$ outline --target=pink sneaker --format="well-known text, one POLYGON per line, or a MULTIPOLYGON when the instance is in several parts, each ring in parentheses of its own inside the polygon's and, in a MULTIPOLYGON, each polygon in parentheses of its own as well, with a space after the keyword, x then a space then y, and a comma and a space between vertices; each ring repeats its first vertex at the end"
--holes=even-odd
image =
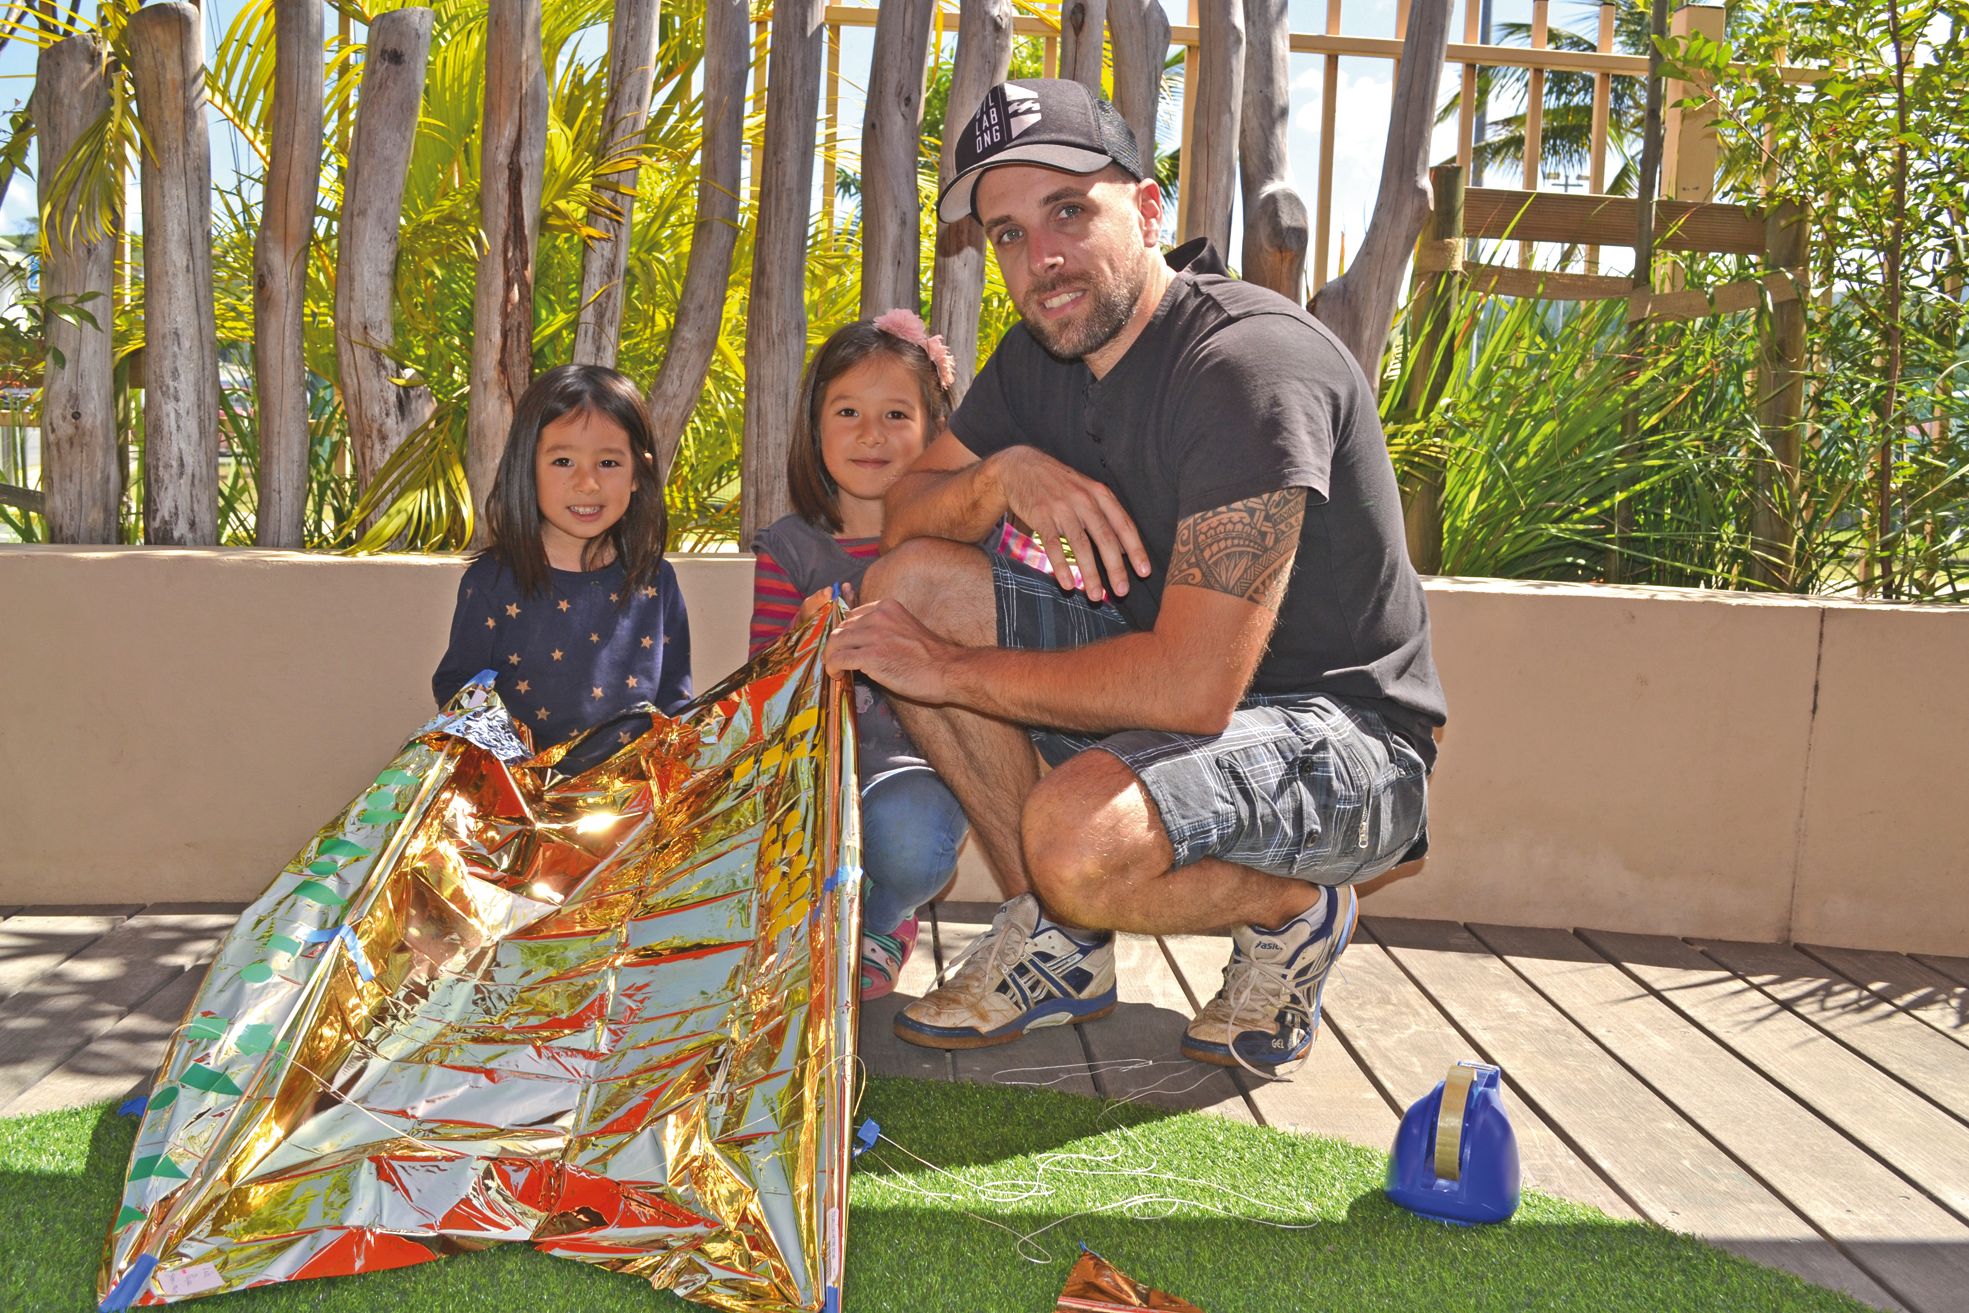
POLYGON ((893 933, 864 932, 860 965, 860 998, 865 1001, 882 997, 892 992, 898 976, 918 937, 919 925, 917 918, 912 917, 902 922, 893 933))

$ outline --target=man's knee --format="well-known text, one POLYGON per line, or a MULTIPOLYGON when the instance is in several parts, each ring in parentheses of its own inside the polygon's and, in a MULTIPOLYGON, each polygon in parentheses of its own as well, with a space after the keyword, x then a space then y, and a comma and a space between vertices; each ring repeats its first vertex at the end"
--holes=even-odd
POLYGON ((990 560, 979 548, 938 539, 911 539, 871 563, 859 588, 857 601, 864 604, 886 599, 896 599, 920 620, 949 639, 977 643, 992 643, 996 636, 990 560))
POLYGON ((1111 900, 1133 881, 1160 875, 1168 867, 1169 849, 1141 782, 1117 757, 1099 750, 1077 755, 1041 780, 1029 795, 1021 817, 1021 839, 1028 875, 1040 900, 1052 916, 1096 929, 1106 924, 1111 900))

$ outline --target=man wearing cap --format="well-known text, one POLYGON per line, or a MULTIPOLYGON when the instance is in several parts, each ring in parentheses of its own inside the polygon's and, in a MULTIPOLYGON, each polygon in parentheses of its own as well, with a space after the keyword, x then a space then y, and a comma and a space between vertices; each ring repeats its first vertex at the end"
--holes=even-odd
POLYGON ((1043 79, 995 86, 964 129, 939 217, 980 223, 1020 314, 934 443, 887 496, 884 555, 828 649, 829 669, 862 671, 895 694, 898 714, 961 801, 1009 900, 944 985, 897 1015, 897 1035, 936 1048, 1003 1044, 1038 1026, 1094 1020, 1116 1004, 1112 932, 1233 934, 1223 988, 1187 1028, 1181 1051, 1196 1059, 1278 1075, 1304 1057, 1318 1030, 1320 986, 1354 930, 1353 884, 1425 851, 1426 780, 1444 713, 1420 583, 1406 557, 1398 493, 1368 380, 1337 339, 1289 299, 1232 278, 1202 240, 1158 257, 1163 201, 1121 116, 1077 82, 1043 79), (1052 562, 1051 577, 971 546, 1007 513, 1030 527, 1052 562))

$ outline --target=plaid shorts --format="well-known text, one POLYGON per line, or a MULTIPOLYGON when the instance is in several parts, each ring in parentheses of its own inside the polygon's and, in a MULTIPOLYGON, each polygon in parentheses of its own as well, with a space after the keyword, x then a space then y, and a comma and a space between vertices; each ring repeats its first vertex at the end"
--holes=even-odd
MULTIPOLYGON (((1218 736, 1135 729, 1102 736, 1049 728, 1029 728, 1034 745, 1051 766, 1090 748, 1110 752, 1142 780, 1159 813, 1179 866, 1210 856, 1273 874, 1332 886, 1368 879, 1427 851, 1426 817, 1427 771, 1417 751, 1375 712, 1329 695, 1249 695, 1218 736)), ((994 555, 992 564, 999 646, 1008 648, 1064 650, 1128 632, 1133 628, 1112 603, 1091 604, 1081 592, 1067 592, 1049 575, 994 555)))

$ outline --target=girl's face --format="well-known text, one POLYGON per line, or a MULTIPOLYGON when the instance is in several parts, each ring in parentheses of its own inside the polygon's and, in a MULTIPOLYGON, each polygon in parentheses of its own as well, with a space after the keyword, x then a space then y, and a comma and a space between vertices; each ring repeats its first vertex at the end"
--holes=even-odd
POLYGON ((906 363, 880 352, 834 378, 825 389, 820 413, 820 442, 823 464, 837 487, 844 531, 855 536, 872 536, 881 530, 882 497, 923 451, 928 440, 928 419, 917 374, 906 363))
POLYGON ((550 566, 575 572, 584 568, 584 552, 589 543, 607 533, 626 513, 634 483, 633 452, 628 434, 623 428, 596 410, 579 410, 543 426, 535 456, 535 472, 543 545, 550 566))

